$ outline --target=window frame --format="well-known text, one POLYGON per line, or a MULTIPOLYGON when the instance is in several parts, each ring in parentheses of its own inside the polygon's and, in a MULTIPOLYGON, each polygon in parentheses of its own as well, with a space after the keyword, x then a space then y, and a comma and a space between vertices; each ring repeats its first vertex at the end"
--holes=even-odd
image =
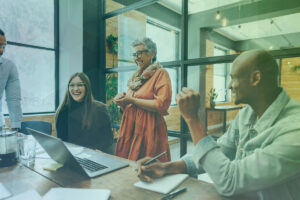
MULTIPOLYGON (((203 57, 203 55, 197 58, 189 59, 187 55, 188 53, 188 1, 182 0, 181 25, 181 40, 180 44, 181 50, 181 56, 180 60, 175 61, 163 62, 160 63, 165 67, 176 68, 181 68, 181 76, 179 77, 181 85, 181 88, 187 86, 187 68, 190 66, 199 66, 200 70, 206 68, 206 65, 212 64, 225 63, 232 63, 239 54, 234 54, 222 56, 203 57)), ((102 4, 103 8, 102 19, 100 28, 103 41, 105 40, 105 20, 129 11, 139 9, 148 6, 157 2, 159 0, 144 0, 128 5, 123 8, 107 13, 105 13, 105 6, 106 0, 104 0, 102 4)), ((187 126, 181 116, 181 131, 176 131, 168 130, 168 135, 171 136, 180 138, 180 156, 186 155, 187 151, 187 140, 192 138, 191 137, 187 126)), ((276 59, 292 57, 300 57, 300 48, 292 48, 290 49, 273 50, 269 51, 272 56, 276 59)), ((105 67, 105 61, 102 67, 105 73, 116 73, 129 70, 135 69, 135 66, 131 66, 119 68, 107 69, 105 67)), ((100 56, 105 58, 105 50, 100 56)), ((102 45, 106 43, 104 42, 102 45)))
MULTIPOLYGON (((54 103, 55 109, 54 111, 40 112, 29 112, 23 113, 24 116, 29 115, 50 114, 54 114, 59 104, 59 12, 59 0, 53 0, 54 8, 54 14, 53 19, 54 23, 54 33, 53 31, 54 37, 54 48, 50 48, 36 45, 32 45, 16 42, 11 41, 7 41, 7 45, 22 47, 35 49, 40 50, 54 51, 54 62, 55 63, 54 70, 54 88, 55 92, 54 103)), ((10 115, 7 113, 3 116, 7 117, 10 115)))

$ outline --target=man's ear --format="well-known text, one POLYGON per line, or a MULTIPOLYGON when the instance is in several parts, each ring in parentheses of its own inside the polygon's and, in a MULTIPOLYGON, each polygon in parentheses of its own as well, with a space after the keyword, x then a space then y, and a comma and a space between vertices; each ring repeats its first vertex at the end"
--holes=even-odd
POLYGON ((251 82, 252 86, 257 86, 261 81, 261 72, 258 70, 256 70, 252 72, 251 75, 251 82))

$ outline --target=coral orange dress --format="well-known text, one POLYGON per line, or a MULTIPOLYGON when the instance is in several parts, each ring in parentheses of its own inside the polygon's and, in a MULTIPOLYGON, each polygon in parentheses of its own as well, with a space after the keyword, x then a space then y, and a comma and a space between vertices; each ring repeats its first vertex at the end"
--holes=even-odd
POLYGON ((128 88, 127 94, 135 98, 146 99, 151 99, 155 101, 155 105, 157 108, 158 112, 147 111, 132 104, 127 105, 124 110, 119 132, 119 138, 117 142, 116 151, 117 156, 136 161, 146 156, 153 157, 162 152, 167 151, 167 153, 158 160, 165 162, 171 160, 170 152, 168 142, 168 136, 166 123, 162 115, 168 115, 167 111, 170 105, 172 96, 172 91, 171 82, 168 73, 165 69, 161 68, 156 71, 150 79, 148 79, 136 92, 128 88))

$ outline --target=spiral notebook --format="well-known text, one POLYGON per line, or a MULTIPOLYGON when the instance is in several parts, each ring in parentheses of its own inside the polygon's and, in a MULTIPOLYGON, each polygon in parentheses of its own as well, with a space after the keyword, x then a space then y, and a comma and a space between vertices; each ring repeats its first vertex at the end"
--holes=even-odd
POLYGON ((145 189, 153 191, 160 193, 166 194, 172 191, 173 190, 178 186, 186 179, 188 178, 188 175, 186 174, 176 174, 172 175, 168 175, 161 178, 154 179, 152 183, 144 182, 140 181, 134 184, 134 186, 145 189))

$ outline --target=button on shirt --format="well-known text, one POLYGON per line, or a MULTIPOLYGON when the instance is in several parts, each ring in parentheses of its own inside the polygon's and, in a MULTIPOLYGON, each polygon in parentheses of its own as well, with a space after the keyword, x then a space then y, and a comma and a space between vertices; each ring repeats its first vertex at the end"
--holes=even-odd
POLYGON ((213 138, 208 136, 199 141, 193 155, 188 155, 183 158, 187 166, 188 172, 191 176, 196 176, 197 173, 207 172, 214 182, 219 193, 226 196, 256 191, 259 199, 268 200, 293 200, 300 199, 300 104, 294 100, 290 98, 283 88, 275 101, 270 105, 261 117, 256 121, 257 117, 250 106, 247 106, 239 112, 237 116, 231 124, 227 132, 215 142, 213 138))
POLYGON ((17 69, 14 63, 9 60, 2 57, 0 57, 0 126, 4 125, 5 123, 2 112, 2 99, 4 91, 6 92, 6 98, 10 119, 10 123, 12 128, 20 128, 21 126, 22 117, 21 100, 21 95, 19 78, 17 69))

